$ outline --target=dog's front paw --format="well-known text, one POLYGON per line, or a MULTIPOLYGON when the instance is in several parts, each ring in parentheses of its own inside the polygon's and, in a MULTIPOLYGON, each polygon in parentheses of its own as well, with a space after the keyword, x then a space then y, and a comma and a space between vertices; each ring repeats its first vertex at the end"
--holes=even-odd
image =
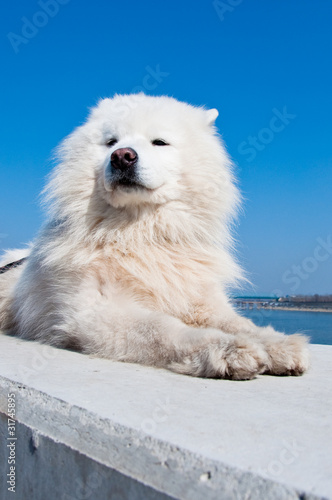
POLYGON ((267 369, 269 358, 267 353, 263 345, 243 335, 236 335, 234 339, 226 349, 225 353, 218 362, 218 351, 213 351, 214 364, 217 368, 217 376, 235 380, 245 380, 254 378, 257 374, 261 374, 267 369))
POLYGON ((195 376, 211 378, 220 378, 236 380, 246 380, 254 378, 258 374, 263 373, 267 368, 269 361, 269 357, 265 350, 263 345, 255 342, 251 339, 241 335, 227 335, 224 337, 208 342, 198 350, 186 354, 180 362, 173 363, 169 368, 176 372, 195 376))
POLYGON ((270 359, 268 366, 264 373, 276 375, 302 375, 309 367, 309 360, 308 337, 298 334, 293 335, 284 335, 266 340, 265 343, 266 349, 270 359))

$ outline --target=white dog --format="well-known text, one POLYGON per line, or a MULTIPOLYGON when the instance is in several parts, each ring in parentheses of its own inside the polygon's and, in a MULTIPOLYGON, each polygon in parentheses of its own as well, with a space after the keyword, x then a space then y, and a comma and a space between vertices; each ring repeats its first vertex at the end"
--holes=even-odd
POLYGON ((8 252, 1 261, 3 266, 26 256, 24 261, 2 270, 0 278, 0 328, 17 336, 114 360, 152 365, 195 376, 240 379, 249 379, 260 373, 299 375, 308 368, 307 339, 299 335, 286 336, 269 328, 260 328, 234 311, 225 294, 226 286, 242 276, 229 251, 231 241, 229 227, 239 199, 233 179, 231 163, 214 127, 218 111, 194 107, 167 97, 150 97, 139 94, 102 100, 91 113, 86 123, 74 131, 59 147, 59 160, 46 190, 46 199, 50 207, 49 221, 28 251, 8 252))

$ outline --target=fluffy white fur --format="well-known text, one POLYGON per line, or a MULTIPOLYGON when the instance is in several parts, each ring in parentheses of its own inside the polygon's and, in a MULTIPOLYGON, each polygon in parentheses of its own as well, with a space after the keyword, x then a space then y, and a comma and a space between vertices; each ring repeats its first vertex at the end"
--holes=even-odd
POLYGON ((306 339, 300 335, 286 336, 269 328, 259 328, 233 311, 225 292, 227 286, 242 276, 231 255, 230 225, 238 204, 238 193, 234 183, 231 163, 214 127, 217 111, 194 107, 167 97, 150 97, 139 94, 102 100, 90 114, 86 123, 64 140, 58 151, 59 160, 46 189, 46 198, 49 208, 49 220, 29 250, 5 254, 2 265, 28 254, 26 263, 0 276, 0 328, 17 336, 116 360, 146 364, 196 376, 248 379, 259 373, 299 375, 309 367, 306 339), (110 157, 113 151, 129 147, 138 152, 137 176, 141 187, 125 187, 116 184, 110 157), (162 139, 170 145, 152 145, 153 139, 162 139), (111 146, 106 145, 112 137, 118 142, 111 146))

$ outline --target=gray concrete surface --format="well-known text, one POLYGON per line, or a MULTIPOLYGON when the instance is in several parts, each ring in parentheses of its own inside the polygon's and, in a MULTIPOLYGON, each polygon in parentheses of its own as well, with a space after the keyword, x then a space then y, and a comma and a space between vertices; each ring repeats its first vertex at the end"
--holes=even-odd
POLYGON ((98 359, 0 335, 0 427, 1 437, 0 458, 0 497, 35 500, 72 499, 148 500, 173 498, 190 500, 229 499, 260 499, 267 500, 332 498, 332 346, 312 346, 312 367, 308 373, 299 378, 260 376, 255 380, 242 382, 196 379, 156 369, 98 359), (17 416, 16 431, 17 489, 16 496, 7 491, 6 477, 7 471, 7 393, 15 393, 17 416))

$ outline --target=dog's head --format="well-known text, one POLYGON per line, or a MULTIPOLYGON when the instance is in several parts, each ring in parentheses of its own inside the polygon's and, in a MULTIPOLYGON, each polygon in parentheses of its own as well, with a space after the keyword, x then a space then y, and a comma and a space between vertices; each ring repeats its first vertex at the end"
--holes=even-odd
POLYGON ((209 218, 211 213, 224 215, 232 211, 237 196, 232 178, 231 163, 213 124, 218 114, 217 110, 198 108, 165 96, 157 97, 136 94, 132 95, 118 95, 111 99, 104 99, 92 110, 86 123, 77 129, 65 140, 60 149, 62 163, 56 171, 49 191, 54 198, 63 199, 62 212, 68 210, 70 204, 77 209, 88 210, 88 200, 94 199, 94 211, 100 201, 111 209, 130 210, 134 207, 153 207, 174 204, 177 213, 195 213, 197 219, 209 218))
POLYGON ((143 203, 162 204, 172 200, 182 199, 189 189, 206 190, 216 172, 209 172, 209 163, 216 163, 215 155, 222 153, 213 127, 214 121, 218 114, 216 110, 207 110, 196 108, 167 97, 150 97, 141 94, 129 96, 119 96, 101 101, 91 115, 87 125, 93 131, 99 131, 99 141, 100 153, 103 157, 99 169, 99 182, 102 182, 105 190, 104 197, 114 208, 143 203))

